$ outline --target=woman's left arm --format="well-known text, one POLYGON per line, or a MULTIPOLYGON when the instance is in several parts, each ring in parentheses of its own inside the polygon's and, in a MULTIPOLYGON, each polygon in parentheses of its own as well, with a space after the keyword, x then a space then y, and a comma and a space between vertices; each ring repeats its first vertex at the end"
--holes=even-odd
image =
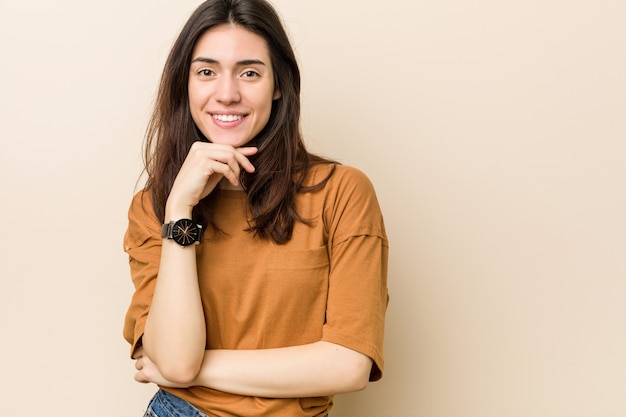
POLYGON ((154 364, 140 351, 136 364, 138 371, 135 377, 138 382, 151 383, 169 387, 203 386, 222 391, 240 395, 276 398, 291 398, 325 396, 361 390, 367 386, 373 361, 363 354, 334 343, 320 341, 311 344, 271 349, 249 350, 206 350, 200 372, 195 380, 186 386, 171 383, 163 378, 154 364))

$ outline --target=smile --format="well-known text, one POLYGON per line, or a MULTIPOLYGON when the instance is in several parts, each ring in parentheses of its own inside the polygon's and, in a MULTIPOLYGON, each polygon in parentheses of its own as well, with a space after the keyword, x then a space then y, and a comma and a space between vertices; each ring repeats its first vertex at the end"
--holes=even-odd
POLYGON ((237 121, 243 119, 244 115, 230 115, 212 114, 211 116, 216 120, 222 122, 232 122, 237 121))

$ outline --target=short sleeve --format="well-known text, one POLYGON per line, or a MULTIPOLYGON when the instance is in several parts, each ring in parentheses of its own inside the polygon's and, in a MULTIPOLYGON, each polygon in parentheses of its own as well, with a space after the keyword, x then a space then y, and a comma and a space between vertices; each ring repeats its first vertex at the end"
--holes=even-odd
POLYGON ((384 365, 383 345, 385 316, 388 303, 387 277, 388 255, 389 247, 381 211, 372 184, 366 176, 354 168, 340 167, 334 175, 332 192, 328 194, 324 212, 324 219, 329 238, 328 247, 330 262, 330 272, 326 319, 323 331, 323 340, 339 344, 369 356, 374 362, 370 376, 371 382, 381 378, 384 365))
POLYGON ((123 239, 124 250, 129 256, 130 273, 135 290, 125 317, 123 336, 131 345, 131 356, 140 344, 152 299, 158 271, 161 250, 160 223, 153 212, 150 194, 142 191, 135 195, 131 204, 128 214, 128 227, 123 239))

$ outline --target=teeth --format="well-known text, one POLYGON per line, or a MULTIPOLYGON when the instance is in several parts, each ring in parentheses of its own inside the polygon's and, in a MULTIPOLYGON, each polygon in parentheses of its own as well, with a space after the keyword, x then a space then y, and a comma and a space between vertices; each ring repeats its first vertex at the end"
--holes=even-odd
POLYGON ((212 117, 217 120, 223 122, 231 122, 243 119, 243 115, 224 115, 214 114, 212 117))

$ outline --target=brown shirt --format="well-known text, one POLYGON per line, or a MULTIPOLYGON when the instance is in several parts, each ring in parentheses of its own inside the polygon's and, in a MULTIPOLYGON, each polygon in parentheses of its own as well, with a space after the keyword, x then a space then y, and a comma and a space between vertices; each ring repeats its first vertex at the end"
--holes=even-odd
MULTIPOLYGON (((369 356, 374 361, 370 381, 382 377, 384 319, 387 303, 387 261, 388 243, 380 210, 373 187, 365 175, 353 168, 339 165, 326 185, 318 191, 297 194, 297 208, 300 215, 313 221, 312 226, 296 222, 292 239, 284 246, 260 239, 246 231, 245 192, 222 190, 215 211, 215 220, 223 235, 206 233, 197 249, 198 272, 207 329, 207 349, 261 349, 300 345, 322 340, 342 345, 369 356)), ((129 211, 129 225, 124 238, 124 249, 128 253, 132 279, 136 289, 126 316, 124 336, 134 349, 143 333, 158 271, 161 245, 161 224, 154 215, 149 192, 140 192, 134 198, 129 211)), ((254 398, 230 394, 203 387, 193 387, 186 389, 165 389, 191 403, 212 417, 251 416, 324 416, 332 406, 332 397, 289 399, 254 398)), ((331 165, 319 165, 312 168, 306 183, 317 184, 328 174, 331 165)))

